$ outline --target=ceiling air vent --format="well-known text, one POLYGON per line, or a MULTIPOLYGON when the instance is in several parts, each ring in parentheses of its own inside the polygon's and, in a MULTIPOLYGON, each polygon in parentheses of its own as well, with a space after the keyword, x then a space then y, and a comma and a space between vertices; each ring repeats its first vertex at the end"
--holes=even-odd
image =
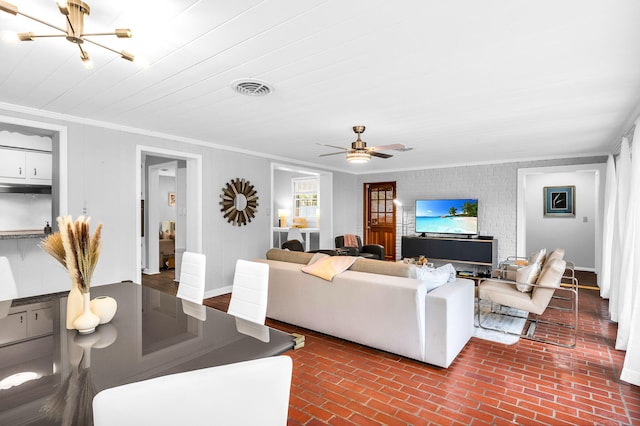
POLYGON ((240 80, 236 80, 231 83, 233 90, 241 94, 249 96, 264 96, 269 94, 274 90, 269 84, 265 82, 260 80, 250 79, 242 79, 240 80))

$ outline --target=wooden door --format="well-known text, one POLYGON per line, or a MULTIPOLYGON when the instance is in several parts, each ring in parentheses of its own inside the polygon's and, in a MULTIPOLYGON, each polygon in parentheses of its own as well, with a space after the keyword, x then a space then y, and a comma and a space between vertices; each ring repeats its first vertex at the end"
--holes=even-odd
POLYGON ((379 244, 385 246, 385 260, 396 260, 396 220, 394 199, 396 195, 396 182, 379 182, 377 183, 364 183, 364 227, 363 244, 379 244))

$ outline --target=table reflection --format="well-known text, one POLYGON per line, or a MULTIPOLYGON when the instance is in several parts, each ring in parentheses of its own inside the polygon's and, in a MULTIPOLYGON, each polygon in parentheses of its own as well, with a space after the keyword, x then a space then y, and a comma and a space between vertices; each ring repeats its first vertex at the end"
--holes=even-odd
MULTIPOLYGON (((35 337, 23 337, 13 340, 2 337, 15 333, 10 327, 0 327, 0 358, 0 424, 92 424, 91 402, 94 395, 101 390, 123 384, 168 374, 280 354, 293 347, 291 336, 260 324, 251 324, 219 311, 197 305, 182 304, 182 299, 130 282, 91 288, 91 298, 103 295, 112 297, 118 301, 118 310, 111 323, 99 325, 94 333, 82 336, 74 330, 66 330, 62 319, 66 317, 66 294, 40 296, 36 303, 47 303, 52 324, 47 334, 35 337)), ((18 300, 12 308, 27 312, 29 304, 24 300, 18 300)))

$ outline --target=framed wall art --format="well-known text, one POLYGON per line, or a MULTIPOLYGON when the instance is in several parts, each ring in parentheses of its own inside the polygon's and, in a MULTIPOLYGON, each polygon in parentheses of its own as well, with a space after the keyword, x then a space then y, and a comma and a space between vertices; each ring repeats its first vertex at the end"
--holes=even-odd
POLYGON ((168 205, 172 207, 175 206, 176 199, 176 195, 175 192, 169 192, 168 195, 168 205))
POLYGON ((575 186, 555 186, 551 187, 543 187, 544 205, 544 216, 569 217, 575 217, 575 186))

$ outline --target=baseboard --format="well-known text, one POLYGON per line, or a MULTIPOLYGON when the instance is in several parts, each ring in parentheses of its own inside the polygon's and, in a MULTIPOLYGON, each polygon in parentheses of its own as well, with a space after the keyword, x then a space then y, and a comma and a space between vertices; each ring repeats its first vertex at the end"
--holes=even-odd
POLYGON ((213 289, 205 292, 204 296, 205 300, 207 298, 215 297, 226 294, 231 293, 232 289, 232 286, 225 286, 225 287, 213 289))

